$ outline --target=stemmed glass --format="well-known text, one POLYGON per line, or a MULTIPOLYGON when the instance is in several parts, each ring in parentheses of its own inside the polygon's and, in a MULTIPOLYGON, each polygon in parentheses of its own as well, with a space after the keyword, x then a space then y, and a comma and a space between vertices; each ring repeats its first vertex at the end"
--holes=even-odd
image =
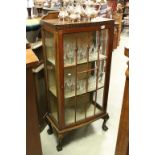
POLYGON ((100 70, 98 80, 101 84, 103 77, 104 73, 105 72, 101 71, 100 70))
POLYGON ((79 48, 77 54, 77 60, 79 64, 81 60, 81 56, 82 50, 83 49, 79 48))
POLYGON ((69 64, 73 64, 74 62, 75 57, 74 59, 75 51, 74 53, 75 49, 74 42, 70 42, 68 46, 68 49, 67 56, 69 60, 68 59, 69 63, 69 64))
POLYGON ((73 63, 73 52, 70 48, 67 54, 69 61, 68 59, 70 65, 71 64, 73 63))
POLYGON ((91 89, 95 88, 96 84, 96 75, 91 75, 88 80, 88 85, 90 90, 91 89))
POLYGON ((69 45, 66 41, 64 44, 64 64, 67 64, 68 62, 68 57, 67 52, 68 54, 69 45))
POLYGON ((91 44, 90 48, 89 49, 89 53, 90 59, 93 59, 94 49, 94 44, 91 44))
POLYGON ((85 88, 85 81, 83 80, 78 80, 77 83, 77 90, 79 93, 83 93, 85 88))
POLYGON ((66 41, 64 44, 64 64, 73 64, 75 60, 73 59, 75 59, 74 56, 75 55, 74 50, 74 46, 71 41, 71 43, 70 43, 66 41))
POLYGON ((98 76, 98 81, 99 83, 103 83, 104 82, 103 79, 105 75, 104 70, 103 72, 104 68, 104 64, 105 65, 104 61, 102 61, 101 60, 100 65, 98 76))
POLYGON ((66 93, 70 93, 75 90, 74 89, 75 84, 73 80, 72 75, 71 73, 68 73, 66 78, 65 81, 65 91, 66 93))
POLYGON ((80 61, 83 61, 81 62, 86 61, 86 57, 87 55, 86 50, 87 52, 86 44, 84 43, 82 44, 80 44, 79 53, 80 57, 79 55, 80 59, 80 61))

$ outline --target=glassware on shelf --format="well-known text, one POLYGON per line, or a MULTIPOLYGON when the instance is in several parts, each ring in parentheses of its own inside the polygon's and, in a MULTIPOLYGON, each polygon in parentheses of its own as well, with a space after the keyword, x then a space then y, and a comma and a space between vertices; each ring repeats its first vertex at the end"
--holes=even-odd
POLYGON ((105 75, 105 64, 106 64, 105 60, 101 61, 100 62, 100 63, 98 75, 98 81, 101 85, 102 84, 104 83, 105 75))
POLYGON ((104 72, 102 71, 100 71, 98 77, 98 82, 100 82, 101 83, 103 78, 104 72))
POLYGON ((84 79, 80 80, 78 80, 77 83, 77 90, 78 94, 84 93, 85 91, 85 87, 86 89, 85 84, 86 84, 84 79))
POLYGON ((88 80, 88 90, 91 90, 95 88, 96 86, 96 75, 91 75, 88 80))
POLYGON ((79 63, 81 60, 81 56, 82 50, 83 49, 79 48, 77 54, 77 62, 79 63))
POLYGON ((87 57, 87 56, 86 49, 87 51, 86 47, 85 47, 81 45, 79 45, 77 57, 78 63, 83 62, 85 62, 87 57))
POLYGON ((67 52, 68 54, 69 45, 66 41, 64 44, 64 64, 66 65, 68 62, 68 57, 67 52))
POLYGON ((64 65, 68 64, 67 63, 67 54, 64 50, 64 65))
POLYGON ((74 63, 73 62, 73 53, 71 49, 69 49, 67 54, 68 58, 69 65, 70 64, 74 63))
POLYGON ((66 78, 65 81, 65 93, 70 93, 74 91, 75 83, 75 81, 74 81, 71 73, 68 73, 66 78))
POLYGON ((71 65, 75 63, 75 51, 74 53, 75 49, 74 44, 72 42, 68 43, 70 42, 66 42, 64 45, 64 64, 67 65, 65 64, 70 64, 71 65))
POLYGON ((96 46, 98 45, 94 46, 93 57, 93 58, 97 59, 98 50, 98 46, 96 46))
POLYGON ((102 46, 100 46, 99 50, 99 54, 103 54, 102 46))
POLYGON ((86 49, 82 49, 84 50, 80 50, 82 51, 81 54, 81 60, 86 61, 86 49))
POLYGON ((94 44, 92 44, 89 49, 89 53, 90 61, 92 59, 93 61, 94 51, 94 44))

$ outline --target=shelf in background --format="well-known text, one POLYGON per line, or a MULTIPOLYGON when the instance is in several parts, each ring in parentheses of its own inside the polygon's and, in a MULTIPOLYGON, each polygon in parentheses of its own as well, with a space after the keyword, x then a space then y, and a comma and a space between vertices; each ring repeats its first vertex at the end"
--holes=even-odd
POLYGON ((47 61, 53 65, 54 66, 55 66, 55 62, 54 59, 50 58, 48 58, 47 61))
POLYGON ((42 41, 40 40, 34 43, 31 43, 31 48, 34 49, 38 48, 42 46, 42 41))
POLYGON ((50 86, 49 91, 56 97, 57 97, 56 88, 55 86, 51 87, 50 86))

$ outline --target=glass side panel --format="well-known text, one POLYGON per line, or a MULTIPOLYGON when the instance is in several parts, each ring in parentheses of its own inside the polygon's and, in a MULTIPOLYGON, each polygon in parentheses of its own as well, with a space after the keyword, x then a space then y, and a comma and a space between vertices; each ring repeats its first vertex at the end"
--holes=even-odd
POLYGON ((45 49, 46 55, 47 59, 46 57, 47 61, 48 61, 54 65, 55 65, 56 52, 54 38, 54 34, 50 32, 44 31, 45 33, 44 32, 45 38, 45 49))
POLYGON ((48 82, 47 80, 48 84, 48 88, 51 93, 55 96, 57 96, 57 91, 56 82, 55 67, 52 67, 54 66, 49 63, 47 63, 47 78, 48 82))
POLYGON ((49 96, 50 110, 51 114, 54 118, 57 123, 58 123, 58 107, 57 103, 58 103, 57 99, 50 91, 48 95, 49 96))
POLYGON ((54 38, 54 34, 51 32, 47 32, 49 31, 44 30, 44 48, 46 65, 47 77, 48 96, 49 105, 50 109, 49 108, 52 117, 54 118, 57 123, 58 123, 58 105, 57 90, 57 86, 56 73, 55 62, 56 64, 55 58, 56 60, 56 51, 54 38))

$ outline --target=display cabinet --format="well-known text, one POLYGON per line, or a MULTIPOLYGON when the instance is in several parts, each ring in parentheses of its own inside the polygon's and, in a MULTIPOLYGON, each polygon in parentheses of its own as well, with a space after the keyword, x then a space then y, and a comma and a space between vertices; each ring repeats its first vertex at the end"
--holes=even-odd
POLYGON ((114 23, 114 19, 104 19, 99 21, 93 22, 75 22, 61 21, 58 19, 50 19, 41 21, 44 56, 45 69, 47 90, 48 104, 48 112, 46 116, 50 129, 49 128, 48 133, 52 132, 52 130, 56 132, 58 139, 57 151, 62 150, 62 140, 65 134, 70 131, 79 128, 92 122, 102 118, 104 120, 102 128, 106 131, 108 129, 106 123, 109 117, 107 110, 107 104, 109 85, 111 60, 113 45, 114 23))

